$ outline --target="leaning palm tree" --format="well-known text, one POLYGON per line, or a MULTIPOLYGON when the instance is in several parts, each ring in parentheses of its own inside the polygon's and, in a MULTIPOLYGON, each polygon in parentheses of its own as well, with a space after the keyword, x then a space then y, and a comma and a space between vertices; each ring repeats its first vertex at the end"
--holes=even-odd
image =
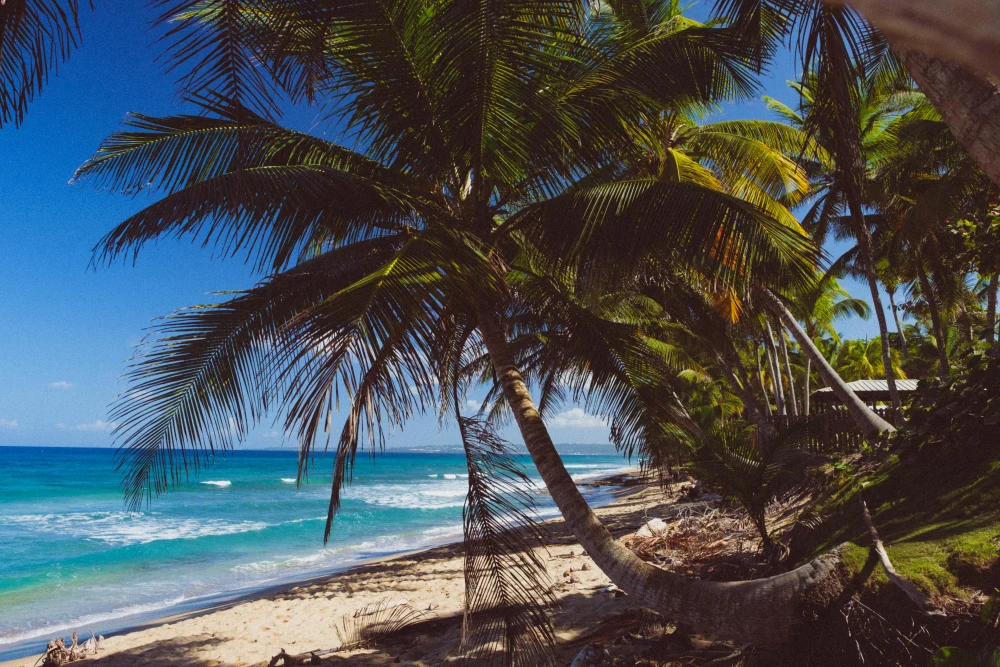
MULTIPOLYGON (((840 284, 836 276, 837 269, 831 267, 817 281, 795 296, 789 307, 798 320, 803 323, 806 334, 812 341, 819 337, 828 337, 835 342, 839 342, 839 333, 834 325, 839 320, 854 316, 867 320, 870 315, 870 307, 867 302, 853 297, 840 284)), ((803 411, 806 416, 810 415, 811 370, 812 360, 809 355, 803 355, 805 360, 803 397, 803 411)))
MULTIPOLYGON (((764 277, 788 285, 811 276, 815 249, 801 232, 744 199, 697 184, 615 176, 618 148, 632 144, 631 130, 661 111, 747 95, 753 90, 744 47, 728 30, 681 22, 674 2, 651 2, 643 16, 626 21, 584 2, 400 0, 392 3, 201 0, 169 3, 164 19, 177 39, 173 61, 190 68, 181 80, 201 113, 160 119, 135 115, 80 170, 78 178, 123 191, 161 191, 163 197, 117 226, 98 246, 101 260, 130 255, 160 236, 193 237, 227 255, 240 255, 270 274, 262 283, 219 304, 182 311, 164 320, 129 372, 131 385, 114 407, 129 499, 137 503, 167 488, 206 451, 228 448, 272 408, 284 415, 285 428, 300 444, 300 475, 305 473, 314 449, 333 438, 334 477, 326 529, 328 536, 359 446, 378 450, 387 431, 432 405, 463 420, 453 393, 478 372, 496 382, 547 489, 582 545, 613 581, 638 599, 697 628, 764 643, 787 637, 805 588, 834 579, 835 554, 773 579, 735 584, 691 583, 645 563, 619 544, 593 513, 567 473, 528 386, 534 352, 549 353, 554 373, 536 375, 552 396, 564 381, 610 418, 623 439, 671 419, 684 424, 683 412, 660 386, 663 354, 634 327, 596 317, 587 307, 611 285, 629 285, 649 266, 682 266, 736 287, 764 277), (361 151, 279 126, 273 102, 278 92, 326 102, 361 151), (335 438, 330 426, 342 392, 347 399, 346 423, 335 438), (555 331, 533 331, 555 313, 562 319, 555 331)), ((470 455, 496 449, 483 428, 462 428, 470 455)), ((505 638, 528 625, 518 616, 505 626, 505 638)))

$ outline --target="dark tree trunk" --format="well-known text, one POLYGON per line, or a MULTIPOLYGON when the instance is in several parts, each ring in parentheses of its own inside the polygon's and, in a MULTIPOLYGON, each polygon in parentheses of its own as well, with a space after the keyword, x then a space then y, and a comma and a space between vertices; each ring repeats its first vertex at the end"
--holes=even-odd
POLYGON ((835 371, 781 300, 766 288, 760 288, 759 293, 767 309, 782 320, 784 324, 794 336, 805 354, 809 355, 817 366, 820 376, 842 402, 863 433, 870 438, 885 432, 895 431, 894 427, 883 419, 866 405, 859 398, 835 371))
POLYGON ((947 350, 947 338, 935 292, 924 267, 922 258, 918 254, 917 261, 918 277, 924 297, 928 305, 935 337, 937 341, 937 349, 939 365, 939 371, 942 377, 947 377, 950 373, 950 365, 947 350))
POLYGON ((641 605, 649 607, 681 623, 689 630, 731 640, 759 645, 773 645, 787 640, 793 628, 801 621, 805 595, 814 587, 823 586, 824 595, 831 590, 835 596, 842 586, 838 571, 840 556, 839 550, 819 557, 793 571, 764 579, 726 583, 691 580, 660 569, 643 561, 613 537, 589 506, 564 466, 516 365, 501 325, 493 313, 479 313, 479 328, 497 377, 531 457, 567 525, 593 560, 611 580, 641 605))

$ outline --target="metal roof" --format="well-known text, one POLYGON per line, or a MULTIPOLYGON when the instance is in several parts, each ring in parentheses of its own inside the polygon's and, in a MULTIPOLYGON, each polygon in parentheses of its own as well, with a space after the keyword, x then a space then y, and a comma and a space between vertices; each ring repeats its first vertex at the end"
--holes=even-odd
MULTIPOLYGON (((888 384, 886 380, 858 380, 847 384, 862 400, 879 400, 888 399, 888 384)), ((919 381, 915 379, 907 379, 903 380, 897 379, 896 384, 898 392, 911 392, 916 390, 919 381)), ((837 400, 832 388, 822 388, 811 395, 818 400, 837 400)))

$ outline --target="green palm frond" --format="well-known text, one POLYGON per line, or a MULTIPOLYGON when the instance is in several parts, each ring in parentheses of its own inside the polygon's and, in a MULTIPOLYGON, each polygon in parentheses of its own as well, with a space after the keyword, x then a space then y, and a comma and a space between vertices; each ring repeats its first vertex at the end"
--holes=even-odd
POLYGON ((223 100, 203 100, 197 106, 210 115, 185 115, 163 118, 132 114, 126 120, 124 127, 104 140, 94 156, 77 170, 73 182, 91 182, 96 187, 127 194, 152 189, 173 193, 184 188, 237 170, 270 166, 313 166, 330 168, 381 181, 388 187, 392 184, 401 189, 408 180, 405 174, 384 167, 367 156, 312 136, 280 127, 246 109, 236 107, 223 100))
POLYGON ((807 441, 807 427, 803 425, 788 429, 769 439, 763 438, 751 427, 739 421, 717 427, 699 439, 691 468, 698 479, 720 486, 724 492, 733 496, 743 505, 760 531, 766 546, 769 541, 764 517, 768 506, 789 481, 800 469, 803 462, 804 445, 807 441))
POLYGON ((111 419, 117 424, 114 434, 119 443, 118 466, 126 472, 124 488, 129 505, 136 508, 201 466, 202 455, 223 452, 243 437, 280 395, 283 382, 273 348, 283 340, 280 331, 306 310, 323 301, 330 292, 357 281, 392 257, 401 240, 387 238, 356 244, 305 263, 223 303, 180 310, 156 324, 125 375, 130 385, 111 409, 111 419))
POLYGON ((535 550, 544 544, 534 517, 534 501, 530 491, 530 480, 513 458, 510 446, 500 438, 489 422, 458 416, 469 474, 469 489, 464 508, 466 602, 462 646, 476 664, 509 667, 554 665, 555 634, 547 610, 553 600, 544 563, 535 550))
POLYGON ((518 215, 517 224, 547 254, 571 262, 587 256, 590 270, 598 275, 607 271, 611 283, 646 257, 664 258, 701 269, 729 284, 738 284, 753 272, 767 266, 772 280, 800 281, 809 277, 815 264, 816 250, 800 228, 775 220, 758 208, 733 196, 683 182, 673 183, 644 179, 636 179, 583 189, 528 207, 518 215))
POLYGON ((96 261, 109 261, 126 254, 136 255, 146 243, 163 236, 188 237, 216 247, 224 257, 244 253, 262 268, 280 269, 307 245, 323 242, 334 246, 407 228, 411 210, 404 202, 405 194, 385 187, 381 183, 334 168, 317 165, 293 165, 289 166, 267 166, 228 172, 170 194, 125 220, 102 239, 96 249, 96 261))
POLYGON ((47 83, 49 77, 81 42, 78 23, 79 0, 5 0, 0 6, 0 127, 12 123, 17 126, 23 121, 29 105, 47 83))
POLYGON ((179 73, 178 87, 185 94, 195 96, 220 95, 239 108, 253 109, 266 115, 278 115, 277 88, 273 77, 268 73, 265 52, 270 34, 279 21, 278 10, 280 3, 273 0, 157 0, 153 3, 162 11, 155 25, 165 28, 164 39, 170 43, 167 51, 168 71, 179 73))

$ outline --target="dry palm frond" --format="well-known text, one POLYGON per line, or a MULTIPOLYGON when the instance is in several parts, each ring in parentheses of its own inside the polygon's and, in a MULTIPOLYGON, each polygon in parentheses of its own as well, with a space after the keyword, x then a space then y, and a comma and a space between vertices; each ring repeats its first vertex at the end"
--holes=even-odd
POLYGON ((340 642, 339 652, 372 647, 381 640, 427 618, 432 612, 418 610, 408 604, 399 604, 389 599, 382 599, 358 609, 352 614, 345 615, 341 620, 340 626, 333 626, 340 642))
POLYGON ((511 456, 509 447, 487 422, 458 416, 466 453, 469 473, 469 491, 464 509, 466 606, 463 634, 463 648, 477 665, 502 665, 506 667, 533 667, 552 664, 552 648, 555 638, 546 610, 551 600, 545 567, 532 548, 542 544, 538 529, 533 520, 534 503, 527 489, 530 481, 511 456))

